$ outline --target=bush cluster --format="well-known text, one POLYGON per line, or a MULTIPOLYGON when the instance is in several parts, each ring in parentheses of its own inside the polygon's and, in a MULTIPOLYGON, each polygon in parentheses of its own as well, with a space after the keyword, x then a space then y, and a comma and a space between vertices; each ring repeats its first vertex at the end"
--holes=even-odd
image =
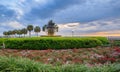
POLYGON ((101 41, 103 45, 109 44, 109 42, 107 38, 105 37, 92 37, 95 38, 101 41))
POLYGON ((108 38, 102 37, 88 37, 80 38, 76 38, 70 37, 72 38, 68 37, 38 37, 40 38, 36 37, 32 37, 34 38, 8 38, 10 39, 6 38, 1 38, 0 41, 0 45, 2 45, 4 41, 6 48, 17 49, 34 49, 38 50, 49 49, 65 49, 80 48, 90 48, 103 45, 108 43, 110 42, 106 39, 108 38))
POLYGON ((56 37, 54 38, 53 36, 52 38, 48 37, 49 38, 45 37, 41 37, 43 38, 12 38, 5 40, 4 41, 4 42, 6 46, 6 48, 17 49, 29 49, 38 50, 53 49, 65 49, 80 48, 90 48, 100 46, 103 44, 103 41, 100 40, 96 38, 70 38, 56 37))
POLYGON ((115 46, 120 46, 120 40, 115 40, 113 44, 115 46))
POLYGON ((39 62, 35 62, 35 61, 24 58, 19 57, 15 58, 16 57, 10 57, 0 56, 0 72, 119 72, 120 70, 120 65, 119 63, 115 64, 102 65, 102 66, 89 67, 85 65, 79 65, 81 64, 75 65, 68 65, 70 64, 59 66, 54 66, 47 64, 43 64, 39 62))

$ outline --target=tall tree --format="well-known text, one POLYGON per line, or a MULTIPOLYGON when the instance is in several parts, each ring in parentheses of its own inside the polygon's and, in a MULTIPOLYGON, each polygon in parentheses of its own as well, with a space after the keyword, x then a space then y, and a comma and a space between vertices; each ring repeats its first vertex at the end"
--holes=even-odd
POLYGON ((45 32, 47 32, 48 36, 54 36, 55 32, 58 32, 58 26, 51 20, 50 20, 47 25, 44 25, 42 30, 45 32))
POLYGON ((4 33, 3 31, 3 35, 6 37, 8 34, 9 33, 5 31, 4 33))
POLYGON ((33 29, 33 25, 29 25, 28 24, 27 29, 29 32, 29 37, 31 37, 31 32, 33 29))
POLYGON ((8 30, 8 36, 11 37, 12 33, 11 29, 9 32, 8 30))
POLYGON ((27 33, 27 29, 25 28, 22 29, 22 34, 24 34, 24 38, 27 33))
POLYGON ((17 30, 13 30, 12 32, 12 36, 13 34, 15 38, 16 36, 17 30))
POLYGON ((19 35, 19 39, 22 34, 22 30, 17 30, 17 34, 19 35))
POLYGON ((41 30, 39 26, 36 26, 34 29, 34 31, 37 35, 38 38, 38 34, 41 30))

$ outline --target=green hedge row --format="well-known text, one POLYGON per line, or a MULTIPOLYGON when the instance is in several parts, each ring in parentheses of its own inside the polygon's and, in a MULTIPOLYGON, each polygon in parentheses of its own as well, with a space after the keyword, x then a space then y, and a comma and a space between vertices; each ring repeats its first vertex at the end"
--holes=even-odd
POLYGON ((10 57, 6 57, 0 56, 0 72, 119 72, 120 70, 120 65, 119 63, 115 64, 102 65, 102 66, 89 67, 85 65, 79 65, 81 64, 75 65, 68 65, 68 64, 60 66, 56 66, 48 65, 33 61, 34 60, 30 60, 25 58, 17 57, 18 58, 10 57))
MULTIPOLYGON (((105 37, 93 37, 94 38, 95 38, 101 41, 103 45, 109 44, 109 40, 105 37)), ((91 37, 91 38, 92 38, 92 37, 91 37)))
MULTIPOLYGON (((103 44, 108 42, 108 41, 107 39, 103 37, 103 41, 102 38, 98 37, 99 38, 87 38, 89 37, 85 38, 71 38, 55 37, 56 38, 52 37, 47 37, 49 38, 45 37, 41 37, 43 38, 17 38, 3 39, 3 40, 5 44, 6 48, 17 49, 34 49, 38 50, 49 49, 65 49, 80 48, 90 48, 100 46, 103 44)), ((1 44, 1 40, 0 42, 1 44)))
POLYGON ((120 46, 120 40, 115 40, 113 43, 114 46, 120 46))
POLYGON ((39 50, 48 49, 63 49, 78 48, 87 48, 99 46, 103 43, 100 41, 101 40, 87 38, 81 39, 73 39, 67 38, 69 39, 17 39, 9 40, 5 41, 6 47, 6 48, 10 48, 25 49, 35 49, 39 50))

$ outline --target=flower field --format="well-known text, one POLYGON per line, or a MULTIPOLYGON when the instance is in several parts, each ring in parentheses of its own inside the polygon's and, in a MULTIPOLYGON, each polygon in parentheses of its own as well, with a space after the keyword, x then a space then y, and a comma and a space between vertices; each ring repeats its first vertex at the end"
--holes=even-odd
POLYGON ((8 49, 4 49, 0 50, 0 71, 4 72, 6 71, 10 71, 10 72, 14 71, 19 72, 38 72, 74 72, 94 72, 103 72, 101 71, 108 72, 119 72, 120 70, 119 65, 120 67, 120 48, 118 47, 111 48, 107 47, 105 48, 86 48, 76 49, 58 50, 53 50, 49 49, 47 50, 22 50, 8 49), (27 68, 26 66, 27 64, 27 68))
POLYGON ((84 64, 88 65, 93 66, 97 64, 98 65, 110 63, 120 62, 120 49, 119 47, 115 47, 113 48, 89 48, 85 49, 85 48, 78 49, 74 49, 60 50, 50 50, 52 49, 44 50, 17 50, 13 49, 15 50, 8 49, 0 50, 0 55, 2 56, 6 56, 10 57, 8 56, 16 57, 21 56, 19 57, 23 57, 27 58, 26 57, 33 60, 47 64, 51 64, 55 66, 57 65, 72 64, 84 64))
POLYGON ((120 64, 117 63, 104 65, 100 66, 89 67, 85 65, 81 64, 77 65, 79 64, 69 64, 58 66, 53 66, 49 64, 45 64, 38 62, 36 62, 32 60, 26 58, 16 57, 18 58, 12 57, 10 57, 0 56, 0 72, 119 72, 120 70, 120 64))

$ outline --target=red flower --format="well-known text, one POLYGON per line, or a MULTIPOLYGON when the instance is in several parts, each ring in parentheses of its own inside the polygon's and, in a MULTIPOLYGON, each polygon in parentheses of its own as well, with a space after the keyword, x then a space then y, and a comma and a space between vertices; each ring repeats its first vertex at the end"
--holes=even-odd
POLYGON ((115 47, 114 51, 115 51, 120 53, 120 48, 116 47, 115 47))

